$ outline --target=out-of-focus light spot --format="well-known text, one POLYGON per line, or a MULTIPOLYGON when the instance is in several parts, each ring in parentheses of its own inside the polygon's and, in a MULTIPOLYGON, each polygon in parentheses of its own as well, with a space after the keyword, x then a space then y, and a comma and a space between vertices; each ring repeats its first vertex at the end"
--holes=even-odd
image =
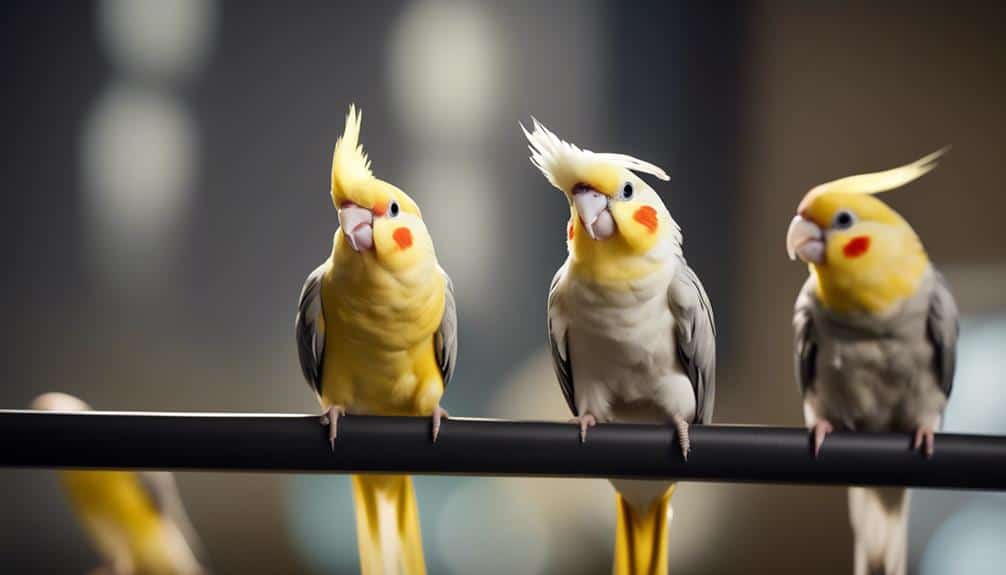
POLYGON ((178 79, 193 72, 198 65, 204 61, 213 37, 212 31, 215 13, 215 3, 210 0, 103 0, 97 8, 102 39, 109 54, 123 71, 139 76, 154 76, 158 78, 178 79))
POLYGON ((499 229, 499 195, 489 186, 493 179, 486 168, 491 164, 493 127, 499 118, 505 81, 502 36, 494 19, 492 5, 428 0, 411 4, 392 30, 388 69, 391 96, 410 141, 403 185, 422 205, 442 263, 456 284, 460 307, 466 311, 465 321, 493 321, 499 276, 495 247, 503 244, 499 229))
POLYGON ((170 239, 185 214, 192 189, 197 155, 196 135, 190 117, 176 101, 141 89, 115 88, 106 93, 97 104, 86 122, 83 133, 82 166, 86 199, 94 230, 97 235, 141 249, 170 239))
POLYGON ((1006 358, 1001 351, 1006 348, 1006 314, 981 318, 970 318, 962 322, 960 339, 958 345, 957 371, 952 395, 947 408, 944 430, 962 433, 993 434, 1006 434, 1006 395, 1001 393, 1001 387, 1006 368, 1006 358))
POLYGON ((318 476, 294 476, 287 484, 286 519, 293 547, 314 573, 352 573, 359 569, 358 564, 354 506, 349 476, 318 476))
POLYGON ((924 575, 941 575, 952 573, 975 575, 985 575, 1002 574, 1006 562, 1006 514, 1006 496, 999 494, 982 494, 950 516, 935 532, 922 557, 920 571, 924 575))
MULTIPOLYGON (((406 172, 404 180, 409 182, 409 190, 422 206, 424 219, 434 240, 440 263, 453 279, 460 306, 470 314, 490 313, 498 295, 497 270, 492 263, 500 256, 499 249, 503 244, 501 224, 493 212, 495 192, 489 179, 477 168, 465 163, 455 163, 446 158, 430 158, 430 161, 413 163, 406 172)), ((473 315, 467 319, 479 319, 473 315)))
POLYGON ((501 68, 505 65, 501 34, 493 18, 491 4, 459 3, 440 0, 414 2, 401 17, 392 36, 390 75, 391 94, 405 124, 412 132, 428 138, 465 141, 488 133, 500 112, 501 96, 506 88, 501 68))
POLYGON ((451 572, 461 574, 477 573, 486 575, 519 573, 532 574, 545 572, 547 550, 550 544, 550 537, 544 521, 543 510, 522 494, 505 488, 506 479, 482 479, 467 483, 453 492, 439 514, 437 539, 440 552, 451 572))

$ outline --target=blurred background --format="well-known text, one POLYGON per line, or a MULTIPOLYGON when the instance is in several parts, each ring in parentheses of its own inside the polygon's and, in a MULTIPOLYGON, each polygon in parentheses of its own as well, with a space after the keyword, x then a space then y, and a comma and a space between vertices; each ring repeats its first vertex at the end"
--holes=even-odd
MULTIPOLYGON (((443 402, 453 414, 563 420, 569 416, 553 377, 543 337, 547 283, 564 257, 565 202, 530 165, 518 123, 534 115, 565 138, 595 150, 625 152, 663 166, 673 179, 657 187, 685 232, 685 254, 704 280, 717 312, 720 355, 716 422, 803 425, 791 364, 791 307, 806 272, 784 255, 784 232, 799 199, 812 185, 849 174, 895 167, 949 144, 954 148, 938 170, 886 199, 913 223, 937 263, 947 272, 964 314, 958 378, 946 420, 946 430, 1006 434, 1006 397, 1001 391, 1006 343, 1006 161, 1006 58, 1006 8, 995 2, 451 2, 249 2, 194 0, 6 2, 0 10, 4 143, 1 237, 10 249, 2 291, 4 372, 0 408, 24 408, 37 393, 54 390, 76 394, 102 410, 313 412, 319 409, 299 373, 292 331, 296 299, 305 276, 327 256, 337 220, 327 192, 332 147, 351 101, 364 110, 363 139, 379 176, 401 186, 418 200, 458 294, 462 341, 458 373, 443 402)), ((417 478, 427 560, 432 573, 609 573, 614 511, 610 486, 603 480, 417 478)), ((353 573, 357 570, 350 490, 346 477, 189 473, 178 476, 183 496, 218 573, 353 573)), ((849 573, 852 557, 844 488, 686 484, 676 497, 670 565, 674 573, 849 573)), ((0 471, 0 556, 10 573, 81 573, 98 561, 73 519, 51 471, 0 471)), ((913 494, 910 544, 913 573, 992 573, 1006 562, 1006 498, 996 494, 918 491, 913 494)))

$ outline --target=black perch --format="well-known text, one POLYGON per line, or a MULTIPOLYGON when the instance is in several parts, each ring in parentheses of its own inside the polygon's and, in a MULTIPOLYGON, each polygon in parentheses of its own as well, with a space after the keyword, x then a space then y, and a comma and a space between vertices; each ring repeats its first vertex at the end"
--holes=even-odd
POLYGON ((272 472, 399 472, 452 475, 671 478, 693 481, 879 485, 997 490, 1006 490, 1006 437, 947 434, 937 435, 935 455, 928 460, 912 448, 909 434, 835 432, 827 437, 819 458, 813 458, 808 434, 804 429, 750 426, 693 426, 689 459, 683 460, 670 426, 614 424, 591 427, 586 443, 580 443, 578 428, 573 424, 453 418, 444 422, 437 444, 432 443, 429 418, 350 416, 340 419, 338 438, 332 451, 317 415, 289 415, 0 411, 0 466, 28 468, 111 468, 272 472))

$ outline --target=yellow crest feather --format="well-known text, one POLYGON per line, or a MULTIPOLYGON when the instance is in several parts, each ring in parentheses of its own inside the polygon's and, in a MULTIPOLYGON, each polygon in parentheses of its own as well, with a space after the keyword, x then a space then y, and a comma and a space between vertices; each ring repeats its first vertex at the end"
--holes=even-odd
POLYGON ((597 153, 578 147, 561 139, 532 117, 533 131, 529 133, 522 123, 520 126, 529 143, 530 157, 532 164, 540 170, 551 184, 565 193, 569 193, 574 185, 581 182, 582 174, 601 163, 641 173, 649 174, 665 181, 670 179, 663 170, 655 165, 623 154, 597 153))
POLYGON ((827 192, 835 192, 865 194, 876 194, 900 187, 924 175, 936 167, 939 159, 950 149, 946 147, 914 162, 885 171, 854 175, 818 185, 808 193, 808 197, 827 192))
POLYGON ((337 140, 333 156, 331 178, 331 193, 333 200, 337 206, 345 200, 348 190, 362 182, 372 178, 369 160, 359 140, 362 121, 362 112, 352 105, 347 113, 344 131, 341 137, 337 140))

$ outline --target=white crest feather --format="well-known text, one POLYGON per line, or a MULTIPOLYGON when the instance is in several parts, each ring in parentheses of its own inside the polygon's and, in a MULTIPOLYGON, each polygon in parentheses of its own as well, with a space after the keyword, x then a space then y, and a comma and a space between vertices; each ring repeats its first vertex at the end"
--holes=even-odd
POLYGON ((352 105, 347 113, 344 131, 341 137, 337 140, 333 156, 331 177, 332 195, 334 199, 345 194, 348 188, 360 182, 371 178, 370 162, 362 146, 359 142, 362 120, 362 112, 352 105))
POLYGON ((885 171, 849 176, 819 185, 812 189, 808 195, 814 195, 825 192, 838 192, 862 194, 875 194, 900 187, 926 174, 938 165, 938 161, 950 148, 946 147, 911 163, 885 171))
POLYGON ((670 179, 663 170, 653 164, 623 154, 605 153, 596 153, 576 146, 561 139, 532 117, 534 131, 529 133, 521 123, 521 128, 529 143, 530 160, 545 176, 552 185, 564 192, 569 192, 573 186, 580 182, 580 175, 590 166, 598 164, 606 164, 653 176, 665 181, 670 179))

